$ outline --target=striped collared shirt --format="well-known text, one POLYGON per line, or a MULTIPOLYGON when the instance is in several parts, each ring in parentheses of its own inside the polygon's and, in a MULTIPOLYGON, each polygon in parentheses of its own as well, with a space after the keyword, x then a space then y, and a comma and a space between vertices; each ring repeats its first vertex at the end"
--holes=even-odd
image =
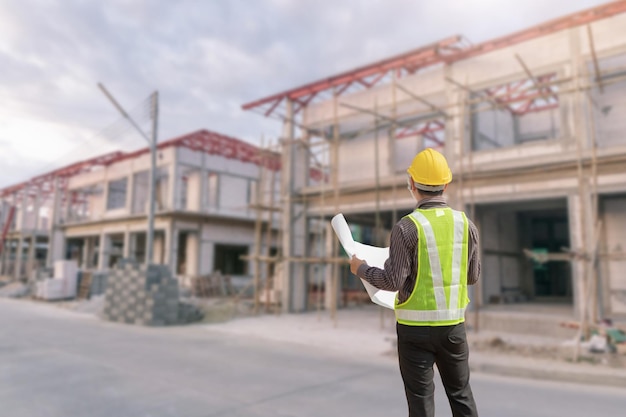
MULTIPOLYGON (((389 257, 385 263, 384 269, 369 266, 365 264, 361 265, 357 272, 357 276, 364 279, 377 288, 390 291, 398 291, 400 304, 407 300, 414 288, 418 267, 417 263, 418 233, 415 225, 409 218, 405 217, 395 224, 391 232, 389 252, 389 257)), ((472 285, 478 281, 481 269, 481 265, 478 253, 478 232, 474 224, 468 218, 469 226, 468 263, 467 284, 472 285)), ((442 196, 421 199, 415 208, 426 209, 440 207, 449 207, 442 196)))

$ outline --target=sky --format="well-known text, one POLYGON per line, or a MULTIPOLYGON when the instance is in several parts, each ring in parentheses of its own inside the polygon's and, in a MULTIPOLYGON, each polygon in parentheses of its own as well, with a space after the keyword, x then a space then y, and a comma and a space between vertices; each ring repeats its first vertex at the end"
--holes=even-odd
POLYGON ((281 123, 241 109, 242 104, 459 34, 477 43, 606 2, 602 0, 257 0, 0 0, 0 189, 77 161, 115 150, 130 151, 147 146, 145 140, 125 121, 96 85, 101 82, 144 129, 148 129, 147 99, 155 91, 159 91, 159 118, 158 137, 162 141, 204 128, 257 144, 279 136, 281 123))

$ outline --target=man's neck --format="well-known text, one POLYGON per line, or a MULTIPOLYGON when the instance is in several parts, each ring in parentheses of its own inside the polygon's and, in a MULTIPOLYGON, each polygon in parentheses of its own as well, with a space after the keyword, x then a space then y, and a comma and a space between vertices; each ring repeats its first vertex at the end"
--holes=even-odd
POLYGON ((420 198, 417 204, 416 208, 425 208, 436 207, 447 206, 447 203, 443 195, 437 196, 424 196, 420 194, 419 196, 420 198))

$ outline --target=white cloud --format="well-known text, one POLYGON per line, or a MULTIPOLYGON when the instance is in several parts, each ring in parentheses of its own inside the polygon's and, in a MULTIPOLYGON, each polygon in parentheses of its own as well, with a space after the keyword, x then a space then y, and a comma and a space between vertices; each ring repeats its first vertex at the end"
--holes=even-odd
POLYGON ((461 32, 475 42, 502 35, 568 13, 598 4, 605 0, 557 0, 541 2, 506 2, 495 0, 440 0, 436 1, 384 0, 355 1, 283 0, 178 1, 152 0, 89 2, 77 0, 55 0, 32 2, 0 0, 0 161, 8 168, 0 179, 0 187, 40 174, 41 168, 69 162, 58 158, 76 148, 73 157, 79 159, 110 150, 111 146, 134 148, 143 145, 142 139, 131 133, 93 140, 87 150, 80 145, 120 116, 96 87, 96 82, 102 81, 126 108, 135 108, 156 88, 160 93, 161 103, 159 136, 162 140, 198 129, 204 128, 255 141, 263 135, 267 138, 280 135, 280 123, 239 109, 241 104, 411 49, 461 32))

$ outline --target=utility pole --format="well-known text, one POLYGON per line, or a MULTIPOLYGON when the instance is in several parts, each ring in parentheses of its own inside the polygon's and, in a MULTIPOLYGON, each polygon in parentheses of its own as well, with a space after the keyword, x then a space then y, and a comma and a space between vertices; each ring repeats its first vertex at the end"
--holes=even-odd
POLYGON ((156 162, 157 144, 158 112, 158 90, 151 95, 151 110, 150 114, 152 121, 152 137, 149 137, 128 114, 108 91, 101 82, 97 85, 105 95, 124 118, 126 118, 135 129, 149 144, 151 163, 150 167, 149 184, 149 204, 148 221, 146 245, 145 251, 146 255, 145 264, 148 265, 152 262, 153 254, 154 226, 156 179, 156 162))
POLYGON ((158 113, 158 91, 155 91, 151 97, 152 136, 152 141, 150 144, 151 162, 150 171, 149 196, 150 202, 149 207, 147 236, 146 243, 147 247, 145 251, 146 253, 146 265, 149 265, 153 260, 154 219, 155 210, 156 182, 156 165, 157 143, 158 113))

